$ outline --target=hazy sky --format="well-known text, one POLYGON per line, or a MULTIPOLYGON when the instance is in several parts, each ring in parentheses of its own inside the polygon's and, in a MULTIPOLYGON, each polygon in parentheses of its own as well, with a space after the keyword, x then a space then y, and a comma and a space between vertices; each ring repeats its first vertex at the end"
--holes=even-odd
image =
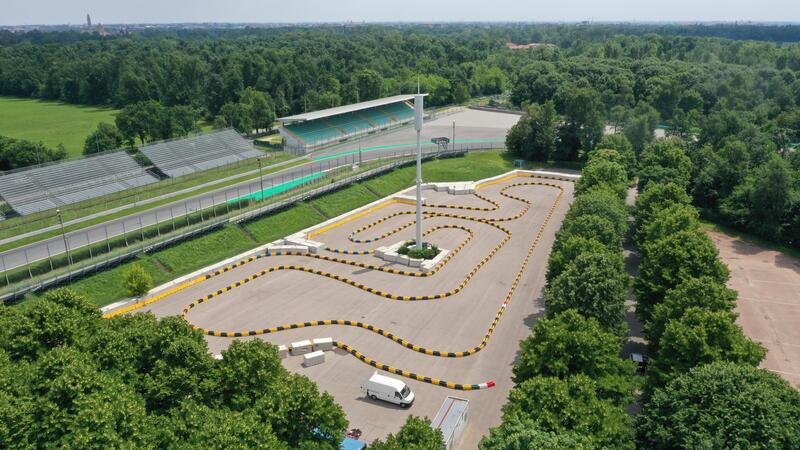
POLYGON ((90 13, 94 23, 234 22, 446 21, 576 21, 593 19, 599 21, 785 21, 800 22, 800 0, 530 0, 265 0, 0 0, 0 25, 84 23, 86 14, 90 13))

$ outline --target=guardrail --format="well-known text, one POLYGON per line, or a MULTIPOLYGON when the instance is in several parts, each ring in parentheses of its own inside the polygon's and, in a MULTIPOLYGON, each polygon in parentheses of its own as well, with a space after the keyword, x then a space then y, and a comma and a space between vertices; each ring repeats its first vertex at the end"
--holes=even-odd
MULTIPOLYGON (((108 253, 93 256, 90 249, 88 259, 70 264, 39 275, 34 275, 28 266, 29 277, 17 282, 9 282, 9 271, 0 272, 0 280, 5 276, 6 286, 0 289, 0 301, 7 302, 22 298, 25 294, 47 289, 109 268, 133 258, 138 254, 156 251, 177 243, 222 227, 229 223, 243 223, 286 208, 299 202, 314 198, 415 162, 415 150, 401 155, 395 155, 386 164, 337 180, 327 176, 309 184, 318 186, 270 203, 257 203, 243 211, 231 211, 182 228, 172 232, 161 233, 162 224, 151 225, 159 231, 157 236, 146 238, 143 229, 130 232, 137 235, 141 233, 142 239, 131 246, 126 242, 125 248, 109 249, 108 253)), ((461 155, 471 151, 493 150, 498 148, 498 143, 484 142, 460 145, 457 149, 440 150, 430 145, 424 146, 429 150, 422 155, 425 160, 461 155)), ((193 215, 202 214, 202 211, 192 211, 193 215)), ((336 168, 349 168, 349 163, 336 168)), ((218 208, 222 205, 212 205, 209 209, 218 208)), ((308 188, 307 184, 297 189, 308 188)))

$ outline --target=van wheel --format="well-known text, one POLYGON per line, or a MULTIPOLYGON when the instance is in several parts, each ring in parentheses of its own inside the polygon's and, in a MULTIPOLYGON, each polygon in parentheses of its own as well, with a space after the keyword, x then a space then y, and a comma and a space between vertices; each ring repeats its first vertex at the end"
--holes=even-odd
POLYGON ((411 405, 407 403, 404 403, 400 405, 402 406, 400 407, 405 408, 407 408, 411 405))
POLYGON ((373 400, 377 400, 377 398, 374 394, 370 394, 369 397, 369 398, 373 400))

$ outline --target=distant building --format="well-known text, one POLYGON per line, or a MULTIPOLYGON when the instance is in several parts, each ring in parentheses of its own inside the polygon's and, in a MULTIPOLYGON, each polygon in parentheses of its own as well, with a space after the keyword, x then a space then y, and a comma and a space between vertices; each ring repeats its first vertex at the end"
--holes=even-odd
POLYGON ((515 50, 526 49, 547 48, 554 49, 558 47, 555 44, 547 43, 536 43, 520 44, 516 44, 511 42, 507 42, 505 46, 509 49, 515 50))
POLYGON ((86 20, 86 24, 87 28, 91 29, 92 28, 92 24, 90 15, 88 14, 87 13, 86 20))

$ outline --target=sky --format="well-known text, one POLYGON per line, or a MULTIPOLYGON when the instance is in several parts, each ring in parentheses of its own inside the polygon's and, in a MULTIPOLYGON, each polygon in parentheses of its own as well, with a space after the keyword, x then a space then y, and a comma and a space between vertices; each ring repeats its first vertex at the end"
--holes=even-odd
POLYGON ((58 24, 82 24, 88 12, 94 23, 246 22, 251 23, 280 22, 373 22, 402 21, 406 22, 487 21, 654 21, 679 21, 683 22, 718 21, 800 22, 800 0, 515 0, 218 0, 0 0, 0 25, 58 24))

